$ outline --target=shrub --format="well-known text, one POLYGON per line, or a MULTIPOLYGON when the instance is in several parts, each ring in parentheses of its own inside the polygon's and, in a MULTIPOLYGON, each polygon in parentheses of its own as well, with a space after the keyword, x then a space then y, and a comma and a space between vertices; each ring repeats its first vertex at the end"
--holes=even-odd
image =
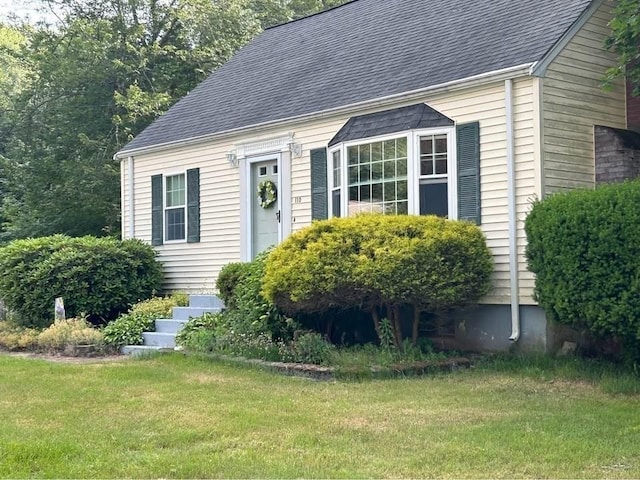
POLYGON ((216 328, 223 324, 223 319, 224 317, 222 313, 206 313, 199 317, 190 318, 184 325, 178 333, 176 337, 176 343, 187 348, 201 351, 200 348, 192 348, 194 343, 198 344, 202 343, 200 339, 194 342, 194 337, 204 337, 200 334, 205 331, 211 334, 205 336, 208 337, 210 341, 215 339, 215 334, 216 328))
POLYGON ((299 363, 305 363, 321 365, 327 365, 331 363, 335 347, 324 339, 323 336, 315 332, 305 332, 296 336, 294 340, 289 346, 291 353, 292 361, 299 363))
POLYGON ((220 297, 224 303, 226 308, 231 309, 237 308, 235 292, 236 288, 250 273, 250 263, 230 263, 225 266, 221 270, 216 281, 216 286, 220 297))
POLYGON ((92 326, 84 318, 72 318, 63 320, 57 320, 49 327, 40 333, 37 339, 39 347, 50 352, 63 353, 76 346, 89 345, 100 347, 103 345, 103 336, 101 332, 92 326))
POLYGON ((185 306, 188 302, 188 298, 186 294, 180 293, 175 293, 168 297, 155 297, 148 300, 137 303, 130 309, 128 313, 121 315, 114 321, 110 323, 104 328, 103 332, 106 344, 118 347, 125 345, 138 345, 143 343, 142 333, 146 331, 155 331, 155 320, 163 318, 171 318, 173 307, 180 306, 185 306))
POLYGON ((534 296, 549 317, 561 323, 587 328, 596 335, 615 335, 625 340, 628 353, 640 350, 640 208, 640 181, 604 186, 593 190, 580 190, 554 195, 534 204, 525 224, 528 243, 526 254, 530 270, 536 274, 534 296))
POLYGON ((232 308, 227 308, 224 317, 224 323, 227 329, 240 333, 255 336, 265 334, 274 339, 291 339, 296 325, 278 310, 273 303, 266 299, 262 293, 265 263, 268 252, 262 252, 253 261, 245 264, 245 270, 234 290, 235 301, 232 308))
POLYGON ((401 216, 364 215, 352 218, 339 218, 318 222, 292 235, 275 249, 268 258, 265 270, 263 294, 286 314, 324 312, 334 307, 348 308, 359 306, 371 313, 379 336, 381 315, 386 314, 393 328, 395 346, 401 350, 403 342, 400 313, 408 307, 414 311, 412 325, 413 344, 417 343, 419 318, 422 311, 437 312, 472 304, 489 291, 493 262, 492 257, 482 233, 478 227, 468 222, 452 221, 433 216, 401 216))
POLYGON ((25 326, 49 326, 53 319, 53 305, 55 297, 63 297, 67 316, 72 317, 85 313, 91 320, 108 321, 137 301, 150 297, 160 286, 162 277, 160 264, 155 261, 155 250, 137 240, 118 241, 114 239, 89 237, 71 238, 61 235, 55 236, 15 241, 0 249, 0 292, 7 307, 16 314, 18 321, 25 326))
POLYGON ((17 326, 7 321, 0 321, 0 348, 4 348, 12 351, 17 350, 28 350, 35 349, 38 344, 38 336, 41 332, 36 329, 26 328, 17 326))

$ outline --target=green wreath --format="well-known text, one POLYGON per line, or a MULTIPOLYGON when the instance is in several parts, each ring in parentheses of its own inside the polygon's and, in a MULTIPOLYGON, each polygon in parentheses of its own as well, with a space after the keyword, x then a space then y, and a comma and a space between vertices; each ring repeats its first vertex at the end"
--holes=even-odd
POLYGON ((265 180, 260 183, 257 190, 259 203, 262 208, 267 209, 274 205, 277 200, 277 189, 276 185, 273 181, 269 180, 265 180))

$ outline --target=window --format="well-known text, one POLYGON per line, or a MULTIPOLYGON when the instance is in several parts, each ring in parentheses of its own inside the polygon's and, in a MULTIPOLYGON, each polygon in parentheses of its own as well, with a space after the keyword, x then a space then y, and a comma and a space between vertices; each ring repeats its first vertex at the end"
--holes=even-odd
POLYGON ((448 138, 446 134, 424 135, 419 137, 420 180, 419 185, 419 213, 423 215, 432 214, 445 217, 449 216, 448 199, 448 165, 449 161, 448 152, 448 138))
POLYGON ((179 174, 165 177, 165 241, 176 241, 185 240, 186 236, 186 193, 185 174, 179 174))
POLYGON ((330 151, 328 169, 333 173, 329 175, 331 198, 331 216, 352 215, 360 213, 409 214, 434 214, 449 218, 451 210, 455 212, 455 199, 449 196, 457 189, 451 180, 456 169, 452 156, 455 136, 454 128, 438 128, 440 129, 412 131, 394 136, 364 141, 355 141, 336 145, 330 151), (343 157, 347 162, 340 162, 343 157))

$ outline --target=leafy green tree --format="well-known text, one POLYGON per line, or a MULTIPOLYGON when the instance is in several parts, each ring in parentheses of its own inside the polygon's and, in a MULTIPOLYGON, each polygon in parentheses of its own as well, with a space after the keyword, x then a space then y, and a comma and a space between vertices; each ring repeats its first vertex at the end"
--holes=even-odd
POLYGON ((610 23, 611 32, 606 41, 606 46, 612 51, 618 54, 619 58, 616 66, 608 70, 607 75, 609 82, 622 76, 626 76, 627 80, 633 85, 633 95, 640 96, 640 0, 619 0, 615 12, 615 16, 610 23))

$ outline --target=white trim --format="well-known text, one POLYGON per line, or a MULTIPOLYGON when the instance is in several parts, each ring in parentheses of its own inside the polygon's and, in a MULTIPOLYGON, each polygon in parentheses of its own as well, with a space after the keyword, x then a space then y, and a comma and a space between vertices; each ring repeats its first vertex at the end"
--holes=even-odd
POLYGON ((587 7, 573 24, 544 56, 541 60, 535 63, 531 68, 530 75, 535 76, 545 76, 548 67, 557 57, 568 44, 572 40, 579 30, 581 30, 594 13, 603 5, 606 0, 595 0, 587 7))
POLYGON ((128 220, 129 232, 129 238, 131 239, 135 238, 135 224, 134 219, 135 209, 134 196, 135 192, 134 173, 134 157, 129 155, 128 160, 128 187, 129 193, 128 206, 129 216, 128 220))
POLYGON ((241 143, 234 146, 238 160, 251 156, 262 155, 269 153, 278 152, 282 153, 290 150, 292 144, 294 144, 294 133, 288 133, 264 139, 241 143))
POLYGON ((122 239, 126 239, 126 225, 123 218, 125 212, 124 208, 125 202, 125 174, 124 159, 120 159, 120 184, 121 186, 120 191, 121 207, 120 211, 121 221, 121 235, 122 239))
POLYGON ((240 168, 241 200, 240 198, 241 238, 241 261, 251 261, 254 257, 252 237, 253 233, 252 221, 253 217, 253 212, 252 207, 256 203, 252 201, 253 191, 251 187, 251 166, 256 163, 276 160, 278 167, 278 187, 279 193, 277 197, 277 207, 280 212, 280 221, 278 225, 278 243, 282 242, 286 232, 291 230, 291 225, 290 214, 286 213, 291 211, 290 200, 290 185, 285 185, 285 181, 290 182, 289 175, 283 175, 283 153, 273 153, 271 154, 245 157, 241 163, 240 168), (287 216, 289 217, 289 221, 282 220, 287 216), (288 195, 289 201, 283 199, 288 195), (286 208, 282 209, 285 204, 286 208))
POLYGON ((507 165, 508 189, 507 197, 508 205, 509 260, 512 333, 509 340, 516 343, 520 337, 520 326, 519 281, 517 241, 516 178, 515 151, 514 140, 515 140, 514 127, 513 94, 513 81, 509 79, 505 81, 505 100, 506 122, 507 150, 507 157, 506 161, 507 165))
POLYGON ((289 126, 297 122, 334 116, 343 116, 366 108, 385 107, 401 102, 419 99, 427 94, 436 94, 480 86, 520 76, 530 76, 535 63, 527 63, 465 78, 388 96, 376 98, 343 106, 277 120, 250 125, 206 135, 127 150, 122 150, 114 155, 114 159, 120 159, 133 154, 146 154, 167 149, 194 145, 215 140, 221 140, 228 137, 251 131, 258 131, 272 128, 289 126))
POLYGON ((421 180, 419 162, 419 144, 421 136, 434 135, 447 135, 448 162, 446 175, 433 176, 434 179, 447 179, 448 193, 448 208, 449 212, 448 219, 458 219, 458 207, 456 130, 454 126, 425 129, 406 130, 395 133, 349 141, 337 144, 327 151, 327 167, 328 217, 333 217, 333 193, 335 189, 333 185, 333 152, 340 151, 341 157, 341 169, 342 181, 340 190, 341 202, 340 212, 342 217, 349 217, 349 191, 348 160, 347 149, 354 146, 370 144, 404 137, 407 141, 407 188, 408 214, 413 215, 420 215, 419 185, 421 180))

